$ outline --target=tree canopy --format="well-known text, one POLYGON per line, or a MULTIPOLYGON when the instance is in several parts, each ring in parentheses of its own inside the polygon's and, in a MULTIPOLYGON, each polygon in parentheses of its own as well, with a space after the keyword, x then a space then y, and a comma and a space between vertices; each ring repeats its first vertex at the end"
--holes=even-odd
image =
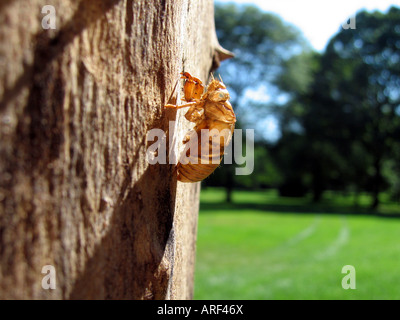
MULTIPOLYGON (((290 70, 307 65, 307 63, 301 63, 306 51, 310 51, 310 47, 298 29, 284 22, 276 15, 264 12, 252 5, 241 6, 232 4, 215 4, 215 17, 217 34, 221 45, 234 53, 235 58, 223 63, 218 71, 223 80, 227 84, 231 94, 231 99, 241 125, 250 124, 252 128, 258 125, 257 119, 262 118, 273 110, 266 108, 284 99, 285 93, 281 89, 283 83, 292 88, 297 86, 302 87, 307 82, 300 78, 305 72, 296 72, 296 77, 291 78, 291 84, 283 79, 283 75, 288 69, 287 65, 295 55, 299 63, 290 70)), ((259 137, 263 135, 261 130, 259 137)))
POLYGON ((231 95, 231 101, 238 119, 236 128, 250 128, 256 130, 255 167, 252 176, 234 176, 233 165, 225 165, 216 170, 215 174, 205 181, 206 185, 224 185, 229 191, 233 186, 250 187, 262 187, 276 185, 280 179, 280 175, 273 162, 265 143, 265 124, 262 120, 274 112, 273 106, 286 99, 287 92, 280 89, 284 82, 287 87, 303 87, 305 82, 300 79, 303 72, 297 73, 298 77, 288 80, 283 79, 283 75, 287 70, 292 58, 297 55, 299 60, 306 56, 303 52, 310 51, 310 47, 301 34, 296 28, 284 22, 276 15, 264 12, 254 6, 242 6, 231 4, 215 4, 215 11, 216 28, 219 41, 223 47, 231 51, 235 54, 234 58, 223 63, 218 70, 231 95))
POLYGON ((244 187, 255 187, 272 186, 279 187, 282 195, 302 196, 311 190, 315 201, 319 200, 326 189, 362 191, 369 191, 373 199, 371 206, 375 208, 379 205, 379 193, 389 188, 393 196, 400 198, 400 12, 399 8, 393 7, 386 13, 361 11, 356 14, 356 29, 340 29, 332 38, 323 53, 314 52, 296 28, 284 22, 278 17, 252 6, 240 6, 232 4, 216 4, 215 11, 217 34, 222 45, 236 54, 235 58, 222 65, 219 71, 231 94, 233 107, 238 116, 239 126, 256 129, 256 150, 255 173, 250 177, 236 177, 224 179, 220 175, 229 175, 229 165, 222 168, 209 183, 233 184, 244 187), (265 128, 265 118, 272 115, 279 121, 280 137, 275 143, 268 141, 265 128))
MULTIPOLYGON (((296 92, 296 100, 286 105, 286 124, 294 121, 300 125, 307 152, 301 159, 309 163, 308 171, 311 176, 311 186, 317 201, 324 189, 334 187, 347 188, 351 185, 358 190, 367 190, 373 193, 373 207, 377 206, 379 201, 378 194, 388 185, 383 173, 383 168, 388 161, 393 160, 398 164, 400 116, 400 9, 393 7, 386 13, 361 11, 356 15, 357 29, 342 29, 331 39, 325 51, 318 60, 318 69, 315 73, 307 94, 296 92)), ((285 130, 295 133, 286 126, 285 130)))

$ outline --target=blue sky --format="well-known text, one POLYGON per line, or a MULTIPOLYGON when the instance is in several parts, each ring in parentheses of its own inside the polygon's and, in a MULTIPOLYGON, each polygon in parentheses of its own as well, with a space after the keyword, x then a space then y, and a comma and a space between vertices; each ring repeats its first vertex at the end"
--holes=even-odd
POLYGON ((278 14, 283 20, 294 25, 300 29, 311 44, 317 51, 322 51, 329 40, 339 29, 343 23, 361 9, 386 11, 391 5, 400 6, 400 0, 268 0, 216 0, 216 2, 229 2, 254 4, 266 11, 278 14))

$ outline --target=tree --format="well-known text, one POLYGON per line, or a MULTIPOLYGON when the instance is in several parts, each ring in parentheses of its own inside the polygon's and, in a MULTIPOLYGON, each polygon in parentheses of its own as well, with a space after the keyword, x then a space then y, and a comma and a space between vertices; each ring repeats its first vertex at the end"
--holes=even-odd
MULTIPOLYGON (((221 45, 234 53, 235 57, 223 65, 218 71, 228 88, 231 95, 231 101, 238 119, 237 128, 253 128, 257 130, 256 139, 261 143, 265 142, 264 127, 259 121, 274 111, 269 107, 277 102, 270 97, 279 98, 282 92, 275 82, 285 69, 284 64, 292 57, 300 53, 308 46, 296 28, 284 23, 278 16, 262 11, 254 6, 240 6, 232 4, 215 4, 215 18, 218 37, 221 45)), ((224 165, 219 173, 205 183, 214 184, 211 180, 214 178, 224 182, 227 192, 227 199, 231 199, 230 192, 237 179, 234 175, 233 165, 224 165)), ((270 162, 265 158, 265 162, 270 162)))
POLYGON ((342 30, 331 40, 319 61, 319 69, 315 74, 314 80, 308 92, 299 96, 297 102, 300 110, 294 118, 300 125, 303 135, 307 138, 308 150, 307 156, 311 165, 312 186, 315 200, 319 199, 324 189, 334 186, 344 188, 349 185, 354 185, 357 190, 366 189, 370 191, 373 197, 372 207, 376 208, 379 203, 379 193, 387 185, 382 172, 385 161, 393 159, 399 143, 400 108, 399 110, 400 97, 398 89, 400 82, 400 57, 399 52, 400 9, 392 7, 387 14, 376 12, 370 13, 363 11, 356 14, 357 29, 342 30))
POLYGON ((150 165, 146 160, 146 151, 152 141, 146 141, 146 135, 151 128, 161 128, 168 134, 169 120, 177 120, 175 134, 184 134, 188 123, 183 117, 184 112, 167 112, 163 109, 181 71, 189 71, 205 81, 212 67, 222 60, 214 28, 212 1, 202 1, 194 5, 179 0, 155 1, 77 1, 57 0, 51 1, 56 17, 56 29, 42 29, 42 1, 15 1, 0 3, 0 62, 0 194, 0 299, 187 299, 193 296, 193 276, 198 206, 199 184, 177 184, 173 165, 162 164, 150 165), (56 290, 46 290, 41 287, 42 266, 52 265, 56 274, 56 290))
POLYGON ((224 5, 216 3, 215 12, 216 30, 221 45, 234 53, 235 57, 223 65, 218 71, 229 88, 232 102, 238 115, 239 121, 245 126, 249 124, 254 127, 258 116, 268 114, 267 103, 272 104, 275 100, 262 101, 260 95, 268 96, 274 94, 278 97, 282 89, 276 86, 276 81, 285 71, 284 65, 291 58, 309 48, 299 31, 291 25, 285 23, 276 15, 264 12, 254 6, 249 5, 243 6, 231 4, 224 5))
MULTIPOLYGON (((369 13, 364 11, 357 14, 357 29, 349 32, 342 30, 331 41, 322 62, 326 79, 331 80, 324 91, 331 100, 331 106, 339 110, 346 122, 342 121, 339 125, 340 130, 336 130, 336 137, 343 140, 349 138, 363 149, 366 156, 371 158, 370 171, 367 188, 372 192, 373 198, 372 208, 376 208, 379 203, 379 193, 383 188, 385 184, 382 174, 382 167, 385 160, 391 157, 393 149, 400 140, 395 135, 400 122, 400 116, 398 108, 400 101, 398 90, 400 82, 400 72, 398 48, 400 21, 400 9, 392 7, 386 15, 379 12, 369 13)), ((320 90, 320 86, 313 91, 320 90)))

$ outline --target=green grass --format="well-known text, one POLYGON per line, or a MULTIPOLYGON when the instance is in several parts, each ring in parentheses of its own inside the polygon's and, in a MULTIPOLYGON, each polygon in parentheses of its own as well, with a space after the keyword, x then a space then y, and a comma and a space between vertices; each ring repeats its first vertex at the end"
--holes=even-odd
POLYGON ((278 197, 275 191, 236 191, 233 196, 233 204, 224 203, 224 191, 217 189, 207 189, 202 191, 198 234, 195 281, 195 299, 400 299, 400 219, 394 216, 400 212, 399 205, 389 202, 386 198, 379 212, 371 212, 366 208, 370 201, 367 195, 360 195, 360 206, 354 207, 352 197, 328 194, 320 205, 311 204, 309 199, 283 198, 278 197), (341 285, 342 278, 346 275, 340 272, 345 265, 353 265, 356 270, 356 290, 344 290, 341 285))

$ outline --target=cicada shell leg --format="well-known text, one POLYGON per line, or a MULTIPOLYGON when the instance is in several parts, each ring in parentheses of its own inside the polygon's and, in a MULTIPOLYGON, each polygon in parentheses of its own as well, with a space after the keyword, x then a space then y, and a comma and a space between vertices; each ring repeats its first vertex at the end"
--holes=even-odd
POLYGON ((195 105, 199 103, 196 101, 192 102, 190 102, 186 104, 180 105, 178 105, 168 104, 163 107, 167 108, 172 108, 179 109, 187 107, 190 107, 195 105))

